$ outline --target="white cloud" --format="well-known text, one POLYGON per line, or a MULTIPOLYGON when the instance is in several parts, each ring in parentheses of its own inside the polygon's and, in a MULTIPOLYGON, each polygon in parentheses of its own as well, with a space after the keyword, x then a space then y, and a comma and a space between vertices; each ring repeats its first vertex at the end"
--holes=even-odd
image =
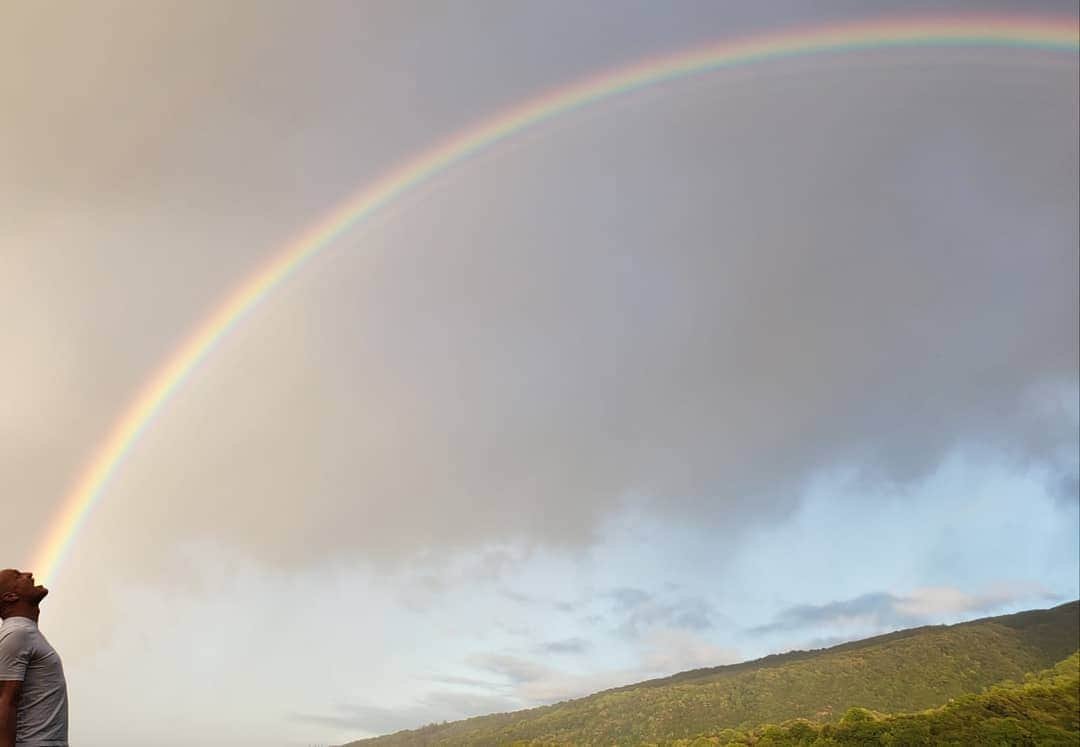
POLYGON ((717 646, 696 633, 686 629, 663 628, 648 632, 644 639, 645 649, 642 656, 642 671, 671 674, 691 669, 717 666, 739 661, 738 650, 717 646))
POLYGON ((687 670, 732 663, 739 660, 738 652, 733 649, 717 646, 691 630, 672 628, 652 629, 639 640, 637 647, 637 666, 584 673, 567 672, 529 659, 501 654, 480 654, 469 657, 468 664, 506 679, 512 684, 514 693, 523 703, 532 704, 548 703, 587 695, 600 690, 627 685, 659 676, 664 676, 687 670))
POLYGON ((1050 591, 1041 585, 1033 584, 1022 585, 1018 584, 1007 585, 1003 584, 975 593, 969 593, 956 588, 941 586, 916 589, 895 599, 894 608, 899 614, 918 618, 931 619, 968 613, 984 612, 1023 600, 1047 601, 1057 599, 1050 591))

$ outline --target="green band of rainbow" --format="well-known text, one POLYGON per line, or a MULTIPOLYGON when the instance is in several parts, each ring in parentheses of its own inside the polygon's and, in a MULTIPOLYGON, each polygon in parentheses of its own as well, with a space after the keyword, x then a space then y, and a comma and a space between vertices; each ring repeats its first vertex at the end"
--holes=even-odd
POLYGON ((531 99, 455 135, 393 169, 345 201, 286 246, 228 297, 157 370, 113 427, 65 498, 28 566, 49 582, 55 575, 92 509, 101 500, 109 480, 139 437, 165 403, 197 366, 244 316, 292 274, 334 240, 407 191, 471 155, 521 131, 578 108, 654 84, 699 73, 764 61, 818 53, 841 53, 903 47, 970 46, 1076 52, 1080 46, 1080 34, 1076 18, 980 17, 935 17, 842 24, 754 36, 646 60, 557 89, 531 99))

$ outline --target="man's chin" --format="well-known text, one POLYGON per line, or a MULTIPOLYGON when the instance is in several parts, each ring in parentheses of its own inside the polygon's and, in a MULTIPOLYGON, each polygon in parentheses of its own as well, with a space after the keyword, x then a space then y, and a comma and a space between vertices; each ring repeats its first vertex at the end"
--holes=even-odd
POLYGON ((49 590, 43 586, 39 586, 34 589, 37 593, 38 601, 45 598, 49 594, 49 590))

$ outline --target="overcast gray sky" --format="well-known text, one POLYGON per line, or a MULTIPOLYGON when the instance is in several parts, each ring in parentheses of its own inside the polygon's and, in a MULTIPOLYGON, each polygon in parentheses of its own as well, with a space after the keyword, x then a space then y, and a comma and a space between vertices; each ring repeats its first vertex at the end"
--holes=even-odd
MULTIPOLYGON (((411 192, 320 256, 247 317, 167 404, 116 475, 54 582, 41 625, 64 657, 71 686, 73 737, 81 744, 299 744, 342 741, 431 721, 528 706, 664 673, 932 621, 954 620, 1076 598, 1078 572, 1078 59, 1027 50, 919 50, 776 62, 669 83, 574 113, 503 143, 411 192)), ((128 3, 6 6, 0 49, 0 350, 0 482, 5 519, 0 566, 25 563, 86 460, 148 376, 232 288, 347 195, 431 144, 514 103, 595 72, 692 45, 807 24, 943 9, 942 3, 229 3, 128 3)), ((949 2, 962 12, 1032 9, 1032 3, 949 2)), ((1075 15, 1074 3, 1038 3, 1040 12, 1075 15)))

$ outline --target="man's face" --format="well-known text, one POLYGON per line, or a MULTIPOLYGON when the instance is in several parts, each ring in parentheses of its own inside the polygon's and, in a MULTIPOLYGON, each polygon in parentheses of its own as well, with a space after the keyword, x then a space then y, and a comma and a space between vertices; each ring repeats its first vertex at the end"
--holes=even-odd
POLYGON ((33 573, 11 569, 0 570, 0 600, 5 604, 10 604, 22 600, 37 603, 48 594, 48 589, 40 585, 35 585, 33 573))

